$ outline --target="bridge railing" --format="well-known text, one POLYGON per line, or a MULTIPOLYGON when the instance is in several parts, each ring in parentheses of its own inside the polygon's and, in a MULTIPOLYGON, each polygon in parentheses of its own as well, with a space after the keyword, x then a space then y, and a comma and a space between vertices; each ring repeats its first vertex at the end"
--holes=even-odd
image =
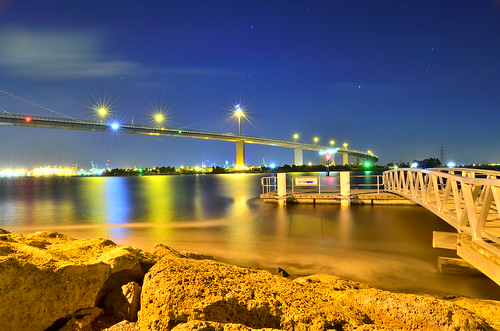
POLYGON ((475 240, 500 244, 500 172, 492 171, 461 168, 417 169, 408 169, 396 169, 384 172, 385 190, 407 197, 425 207, 446 221, 460 232, 469 234, 475 240))
MULTIPOLYGON (((334 173, 330 176, 286 176, 286 191, 292 194, 297 193, 310 193, 341 192, 341 182, 339 173, 334 173)), ((350 175, 349 187, 348 191, 352 190, 364 190, 362 191, 372 190, 380 193, 384 186, 383 177, 382 175, 350 175)), ((270 193, 277 190, 278 184, 277 177, 274 176, 261 177, 261 182, 262 194, 270 193)))

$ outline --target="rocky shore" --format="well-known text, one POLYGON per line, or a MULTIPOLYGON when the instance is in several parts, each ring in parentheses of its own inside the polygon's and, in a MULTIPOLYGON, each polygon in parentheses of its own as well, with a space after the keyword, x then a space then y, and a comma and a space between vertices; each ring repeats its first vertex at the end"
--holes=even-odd
POLYGON ((25 235, 16 234, 0 229, 0 325, 0 330, 135 330, 308 330, 500 330, 500 301, 395 293, 373 288, 367 285, 330 275, 315 275, 291 279, 270 272, 240 267, 219 262, 208 256, 187 252, 180 252, 163 245, 156 245, 151 253, 128 246, 121 246, 105 239, 77 240, 56 232, 41 232, 25 235))

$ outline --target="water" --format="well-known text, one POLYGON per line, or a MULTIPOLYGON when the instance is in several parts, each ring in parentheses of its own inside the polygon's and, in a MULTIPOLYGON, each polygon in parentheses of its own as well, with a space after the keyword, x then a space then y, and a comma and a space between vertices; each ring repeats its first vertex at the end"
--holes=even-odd
POLYGON ((45 230, 55 230, 77 238, 106 237, 120 244, 133 245, 149 251, 155 243, 163 243, 179 250, 197 251, 214 256, 220 260, 245 266, 263 268, 274 272, 279 265, 293 275, 326 273, 364 282, 383 289, 406 292, 461 295, 479 298, 500 299, 500 287, 485 277, 473 277, 442 275, 436 269, 438 256, 453 256, 454 252, 432 248, 432 231, 454 231, 449 225, 422 207, 414 206, 382 206, 296 205, 280 206, 264 203, 259 199, 261 174, 223 174, 217 175, 63 178, 25 178, 0 180, 0 227, 16 233, 29 233, 45 230))

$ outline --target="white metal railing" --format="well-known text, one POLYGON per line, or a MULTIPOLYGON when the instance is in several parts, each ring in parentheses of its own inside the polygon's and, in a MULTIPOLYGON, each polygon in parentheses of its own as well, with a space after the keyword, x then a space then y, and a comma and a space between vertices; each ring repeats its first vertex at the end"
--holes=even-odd
MULTIPOLYGON (((286 191, 293 193, 310 193, 341 192, 341 186, 340 173, 336 173, 331 176, 287 176, 286 181, 286 191)), ((383 175, 351 175, 349 185, 348 192, 352 189, 369 190, 376 190, 379 194, 384 186, 384 179, 383 175)), ((277 176, 269 176, 267 177, 262 177, 261 182, 262 194, 266 194, 277 190, 278 184, 277 176)))
POLYGON ((262 194, 265 194, 270 193, 277 190, 277 177, 273 176, 268 176, 270 177, 263 177, 261 178, 261 182, 262 194))
POLYGON ((458 232, 469 234, 474 240, 485 241, 491 241, 500 245, 500 172, 494 171, 456 168, 422 169, 406 169, 396 169, 384 172, 385 190, 407 197, 425 207, 457 229, 458 232))

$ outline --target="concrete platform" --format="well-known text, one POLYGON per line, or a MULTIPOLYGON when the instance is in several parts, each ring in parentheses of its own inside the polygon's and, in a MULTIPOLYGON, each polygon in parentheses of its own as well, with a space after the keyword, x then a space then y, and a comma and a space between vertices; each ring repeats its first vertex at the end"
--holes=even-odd
POLYGON ((276 190, 265 194, 261 194, 260 197, 265 203, 276 203, 283 204, 290 203, 295 204, 299 203, 312 204, 347 204, 366 205, 417 205, 416 203, 408 199, 393 193, 383 192, 378 193, 371 190, 352 190, 350 196, 341 196, 339 191, 327 191, 319 193, 303 191, 295 192, 288 194, 284 197, 278 197, 276 190))

